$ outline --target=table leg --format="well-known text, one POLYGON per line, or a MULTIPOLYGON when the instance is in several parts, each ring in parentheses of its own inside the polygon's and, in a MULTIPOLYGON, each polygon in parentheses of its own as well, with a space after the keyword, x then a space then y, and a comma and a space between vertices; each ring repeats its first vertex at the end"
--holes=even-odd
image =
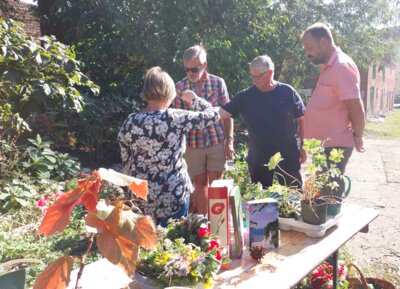
POLYGON ((338 250, 332 254, 333 264, 333 289, 337 289, 338 287, 338 250))

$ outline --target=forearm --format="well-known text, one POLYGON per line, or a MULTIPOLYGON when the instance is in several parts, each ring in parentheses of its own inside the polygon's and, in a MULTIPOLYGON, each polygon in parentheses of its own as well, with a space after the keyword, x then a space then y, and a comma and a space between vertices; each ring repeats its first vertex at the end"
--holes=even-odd
POLYGON ((349 117, 352 125, 353 131, 354 136, 358 137, 362 137, 364 132, 365 126, 365 118, 364 109, 360 99, 356 99, 358 100, 347 100, 346 103, 347 106, 349 111, 349 117))
POLYGON ((233 119, 229 117, 223 120, 225 133, 225 139, 228 140, 233 140, 233 130, 234 128, 233 119))

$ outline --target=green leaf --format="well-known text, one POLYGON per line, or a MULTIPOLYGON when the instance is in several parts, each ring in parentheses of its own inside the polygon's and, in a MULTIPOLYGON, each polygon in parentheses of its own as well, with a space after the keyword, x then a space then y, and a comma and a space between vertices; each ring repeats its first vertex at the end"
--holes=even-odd
POLYGON ((46 82, 43 86, 43 90, 44 92, 47 96, 51 94, 51 89, 50 87, 46 82))
POLYGON ((4 200, 8 198, 8 197, 12 195, 9 193, 0 193, 0 200, 4 200))
POLYGON ((25 200, 20 198, 15 198, 16 203, 17 201, 22 207, 23 205, 23 207, 28 205, 28 201, 25 200))
POLYGON ((44 155, 44 159, 45 158, 52 163, 56 163, 57 160, 55 156, 49 155, 44 155))
POLYGON ((329 156, 329 160, 335 163, 339 163, 343 158, 344 157, 343 154, 343 150, 341 149, 332 149, 332 151, 331 151, 329 156))
POLYGON ((67 61, 64 65, 64 67, 65 71, 69 74, 75 71, 77 67, 76 67, 75 63, 71 61, 67 61))
POLYGON ((268 169, 270 170, 274 170, 283 159, 279 151, 278 153, 274 154, 270 159, 268 163, 268 169))
POLYGON ((35 60, 39 66, 40 65, 42 64, 42 60, 40 54, 38 53, 35 58, 35 60))
POLYGON ((6 80, 17 83, 18 82, 19 82, 21 78, 19 74, 17 72, 13 71, 5 71, 3 75, 6 80))

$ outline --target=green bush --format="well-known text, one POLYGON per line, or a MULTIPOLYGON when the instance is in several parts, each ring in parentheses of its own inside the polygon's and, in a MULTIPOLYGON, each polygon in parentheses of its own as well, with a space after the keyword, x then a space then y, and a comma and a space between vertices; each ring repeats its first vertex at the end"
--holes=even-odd
POLYGON ((66 180, 76 176, 80 169, 80 165, 77 159, 72 157, 65 153, 60 153, 52 150, 51 147, 52 141, 42 141, 40 135, 37 135, 36 139, 28 139, 30 145, 27 146, 24 154, 19 164, 22 168, 24 173, 36 177, 57 180, 66 180))

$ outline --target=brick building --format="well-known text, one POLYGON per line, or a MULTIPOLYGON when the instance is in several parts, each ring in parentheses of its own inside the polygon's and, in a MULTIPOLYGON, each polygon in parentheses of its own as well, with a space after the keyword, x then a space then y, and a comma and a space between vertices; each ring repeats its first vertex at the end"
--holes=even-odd
MULTIPOLYGON (((367 118, 375 117, 380 115, 384 115, 388 112, 394 109, 394 105, 396 93, 400 93, 396 89, 396 80, 397 70, 400 69, 396 64, 389 60, 384 58, 380 63, 375 63, 370 65, 367 71, 360 71, 361 77, 361 85, 360 89, 364 104, 367 118)), ((400 39, 400 26, 388 28, 382 31, 384 37, 388 38, 400 39)))
POLYGON ((21 22, 25 24, 25 30, 27 34, 32 36, 37 37, 41 36, 40 22, 38 17, 36 16, 36 12, 37 6, 21 2, 14 0, 0 0, 9 3, 5 3, 0 6, 0 17, 4 19, 12 19, 21 22), (10 9, 3 9, 7 6, 10 9))
POLYGON ((369 67, 367 71, 360 71, 361 79, 361 85, 360 89, 366 113, 367 118, 375 117, 386 113, 394 109, 395 89, 396 65, 389 62, 384 64, 374 64, 369 67))

